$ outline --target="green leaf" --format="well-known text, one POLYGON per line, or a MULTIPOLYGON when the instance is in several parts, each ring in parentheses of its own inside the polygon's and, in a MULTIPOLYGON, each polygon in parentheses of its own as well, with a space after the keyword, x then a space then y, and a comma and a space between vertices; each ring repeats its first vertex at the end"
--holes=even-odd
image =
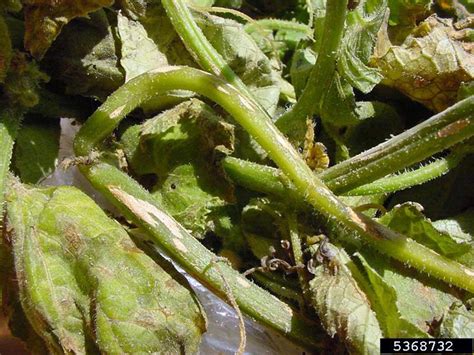
POLYGON ((422 214, 423 207, 416 203, 408 202, 402 205, 396 206, 389 212, 379 219, 380 223, 415 240, 444 255, 450 256, 463 254, 470 250, 471 246, 464 240, 459 240, 459 238, 455 238, 449 234, 436 229, 432 222, 422 214))
POLYGON ((396 338, 412 337, 416 338, 425 337, 430 337, 427 333, 423 331, 402 316, 398 308, 398 296, 396 290, 385 281, 370 265, 361 254, 357 253, 356 255, 363 267, 368 280, 370 284, 370 292, 365 291, 375 312, 383 331, 385 337, 396 338))
POLYGON ((373 53, 379 30, 383 26, 386 12, 386 0, 367 0, 360 3, 354 11, 350 11, 347 16, 345 32, 339 48, 339 58, 337 62, 337 70, 330 86, 322 99, 320 111, 321 119, 336 126, 359 124, 364 118, 358 111, 360 104, 356 103, 354 88, 368 94, 383 78, 378 69, 367 66, 373 53))
POLYGON ((387 4, 386 0, 367 0, 357 6, 354 11, 349 12, 346 22, 347 27, 340 48, 340 57, 337 63, 338 71, 349 83, 352 87, 356 88, 364 93, 370 92, 383 78, 377 69, 367 65, 372 54, 379 30, 384 23, 384 19, 387 11, 387 4))
MULTIPOLYGON (((377 83, 383 78, 378 69, 369 66, 369 60, 373 53, 379 30, 385 25, 386 0, 367 0, 362 2, 352 11, 348 13, 343 37, 339 49, 339 57, 337 63, 337 69, 334 73, 330 84, 322 98, 318 113, 324 121, 336 126, 355 125, 365 118, 360 111, 361 104, 356 102, 354 88, 366 93, 370 92, 377 83)), ((297 50, 293 58, 291 69, 292 82, 298 95, 304 88, 309 74, 317 59, 317 55, 311 48, 297 50)), ((324 4, 319 4, 315 22, 315 35, 317 40, 320 36, 323 28, 320 22, 325 18, 320 16, 325 12, 324 4)))
POLYGON ((468 243, 470 247, 469 251, 461 255, 455 257, 454 259, 474 269, 474 209, 471 208, 463 213, 450 218, 433 222, 433 224, 437 230, 448 234, 454 239, 460 242, 468 243))
POLYGON ((349 82, 342 77, 338 72, 335 72, 333 79, 328 89, 321 102, 320 111, 321 118, 326 122, 336 126, 354 125, 360 123, 360 119, 356 111, 357 106, 353 89, 349 82))
POLYGON ((158 352, 165 348, 172 352, 196 352, 205 324, 198 301, 185 283, 176 281, 135 245, 120 224, 108 218, 105 214, 91 199, 75 188, 65 187, 42 189, 28 189, 14 181, 9 191, 8 210, 12 233, 16 272, 19 283, 22 306, 35 331, 45 340, 51 352, 89 353, 93 343, 103 353, 158 352))
POLYGON ((368 102, 365 101, 357 103, 356 113, 361 121, 358 125, 349 126, 341 138, 349 150, 351 156, 354 156, 379 144, 389 139, 393 136, 402 133, 405 127, 403 120, 394 107, 385 103, 376 101, 368 102))
POLYGON ((390 25, 396 25, 402 23, 414 23, 418 20, 420 16, 429 12, 430 7, 432 4, 432 0, 389 0, 388 3, 390 10, 390 25))
POLYGON ((119 57, 116 51, 116 42, 113 33, 113 29, 105 11, 101 10, 88 15, 90 17, 77 19, 66 26, 47 54, 43 61, 52 78, 62 83, 67 94, 90 96, 102 100, 119 87, 124 81, 125 77, 119 64, 119 57))
POLYGON ((13 164, 20 177, 23 182, 33 184, 38 182, 52 173, 56 167, 59 148, 59 140, 60 132, 59 121, 52 121, 50 122, 25 122, 19 132, 15 146, 13 164))
POLYGON ((55 189, 40 191, 34 190, 28 191, 21 185, 17 183, 10 186, 8 193, 8 212, 10 225, 13 230, 12 241, 16 275, 18 280, 19 294, 23 310, 34 330, 44 341, 49 350, 56 353, 67 352, 84 352, 86 345, 86 336, 83 332, 84 322, 78 304, 84 303, 84 297, 74 276, 72 265, 68 263, 67 255, 63 256, 63 246, 58 238, 48 238, 48 234, 43 232, 39 227, 42 211, 55 189))
POLYGON ((168 61, 165 55, 160 51, 155 43, 149 38, 148 34, 143 26, 140 22, 130 19, 118 12, 117 21, 117 32, 121 42, 121 54, 120 65, 124 68, 127 81, 147 71, 168 65, 168 61))
POLYGON ((461 32, 454 27, 452 19, 443 19, 435 16, 431 16, 412 31, 408 37, 399 45, 393 45, 385 34, 380 36, 376 52, 371 63, 380 69, 384 77, 383 84, 395 88, 412 99, 421 103, 430 109, 439 112, 447 108, 456 102, 458 90, 462 82, 472 81, 474 77, 473 55, 469 49, 469 43, 459 42, 461 32))
POLYGON ((314 277, 310 282, 310 288, 312 304, 327 331, 331 336, 338 335, 351 353, 364 354, 380 353, 379 340, 383 336, 380 326, 367 297, 359 287, 345 264, 349 258, 344 251, 333 246, 329 246, 336 252, 337 271, 332 272, 329 267, 321 265, 316 268, 314 277))
POLYGON ((281 241, 287 233, 287 227, 281 211, 284 206, 277 202, 264 198, 252 199, 244 208, 242 212, 242 219, 241 228, 250 249, 254 256, 259 260, 265 256, 269 255, 269 250, 271 246, 277 251, 281 251, 281 241))
POLYGON ((232 69, 249 88, 255 98, 267 111, 271 115, 275 114, 280 94, 280 89, 278 80, 280 76, 272 65, 270 61, 260 49, 251 36, 245 32, 244 27, 237 22, 232 20, 210 15, 195 16, 194 17, 206 37, 215 49, 221 54, 224 59, 232 69))
POLYGON ((314 51, 310 48, 305 48, 303 49, 297 49, 293 55, 290 70, 291 82, 294 87, 297 98, 304 89, 309 75, 313 66, 316 64, 317 56, 314 51))
POLYGON ((155 174, 158 181, 153 188, 153 193, 160 205, 188 229, 202 237, 206 232, 214 228, 215 218, 219 219, 221 208, 228 205, 234 201, 233 188, 226 180, 222 171, 216 167, 218 157, 231 153, 234 148, 234 126, 217 117, 208 106, 199 100, 192 99, 147 121, 140 128, 134 127, 129 128, 124 136, 124 150, 132 168, 139 174, 155 174))
POLYGON ((24 2, 25 8, 25 47, 36 59, 41 59, 52 43, 60 33, 62 28, 70 21, 77 17, 82 17, 105 6, 110 6, 114 0, 28 0, 24 2))
POLYGON ((469 305, 469 309, 464 305, 460 302, 454 303, 444 315, 443 320, 440 326, 439 332, 439 336, 443 338, 474 338, 474 319, 473 302, 472 298, 468 303, 469 305))
POLYGON ((10 166, 14 144, 15 139, 16 139, 22 118, 23 113, 19 110, 2 108, 0 111, 0 148, 1 146, 0 155, 0 228, 3 221, 6 184, 6 181, 10 166))
POLYGON ((432 224, 438 231, 449 234, 452 238, 456 240, 460 243, 468 243, 472 241, 474 234, 474 209, 471 208, 463 213, 456 216, 441 220, 434 221, 432 224))
POLYGON ((216 0, 215 3, 216 6, 223 7, 233 8, 238 9, 242 7, 243 1, 244 0, 216 0))
POLYGON ((440 282, 428 278, 413 270, 407 268, 402 264, 391 259, 387 259, 364 251, 362 254, 370 266, 374 270, 383 278, 384 282, 396 291, 397 305, 401 317, 425 332, 429 332, 431 323, 441 320, 443 314, 452 303, 459 300, 458 295, 456 290, 440 282))

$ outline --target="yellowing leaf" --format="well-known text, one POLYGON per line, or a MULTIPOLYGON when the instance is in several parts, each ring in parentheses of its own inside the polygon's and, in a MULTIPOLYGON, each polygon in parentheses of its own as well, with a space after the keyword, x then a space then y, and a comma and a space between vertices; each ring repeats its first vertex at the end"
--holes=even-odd
POLYGON ((474 55, 472 47, 468 44, 459 41, 461 33, 454 28, 451 19, 442 19, 435 16, 431 16, 414 30, 401 45, 392 45, 386 34, 380 36, 372 63, 381 70, 384 77, 383 83, 397 89, 412 99, 421 103, 430 109, 440 112, 456 102, 458 89, 461 83, 470 81, 474 79, 474 55))
POLYGON ((379 353, 379 340, 383 336, 377 319, 364 292, 360 288, 349 270, 344 264, 348 257, 341 248, 337 253, 335 258, 339 270, 333 271, 320 264, 315 270, 315 276, 310 282, 311 301, 327 331, 332 337, 337 334, 346 345, 350 352, 358 354, 374 354, 379 353))
POLYGON ((25 10, 25 48, 30 51, 33 56, 39 59, 43 56, 60 32, 63 26, 76 17, 85 16, 89 13, 106 6, 110 6, 114 0, 24 0, 25 10))
POLYGON ((185 281, 176 279, 176 275, 171 276, 167 270, 172 270, 170 264, 162 268, 135 245, 121 225, 108 217, 88 196, 73 187, 57 187, 44 189, 28 188, 16 182, 12 182, 8 194, 8 213, 11 230, 16 276, 18 280, 21 304, 27 318, 36 332, 45 341, 50 353, 105 353, 110 354, 167 352, 172 353, 195 353, 206 325, 199 303, 185 281))

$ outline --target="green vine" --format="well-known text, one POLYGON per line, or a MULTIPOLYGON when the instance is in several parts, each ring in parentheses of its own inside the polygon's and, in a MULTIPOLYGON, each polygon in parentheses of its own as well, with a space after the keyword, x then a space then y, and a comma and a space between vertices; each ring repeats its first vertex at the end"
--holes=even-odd
POLYGON ((319 111, 319 105, 333 78, 333 74, 335 70, 338 50, 343 33, 347 10, 347 0, 335 0, 327 2, 326 14, 323 33, 318 50, 318 57, 316 63, 312 69, 304 90, 296 103, 292 108, 277 119, 276 126, 285 134, 289 136, 291 140, 299 141, 304 136, 306 119, 319 111))
POLYGON ((393 176, 385 177, 368 184, 360 186, 347 192, 346 194, 352 196, 365 195, 394 192, 406 189, 414 186, 419 185, 439 177, 447 173, 458 165, 463 159, 465 155, 453 153, 446 157, 438 159, 431 163, 414 170, 401 173, 393 176))
MULTIPOLYGON (((263 148, 292 183, 298 196, 312 206, 325 217, 334 220, 351 231, 365 242, 385 254, 438 278, 474 293, 474 271, 458 263, 445 258, 408 238, 394 232, 346 206, 334 195, 303 161, 299 154, 276 127, 266 113, 261 111, 260 107, 243 95, 235 88, 223 80, 212 75, 193 68, 169 67, 156 71, 151 71, 133 79, 124 85, 108 98, 104 104, 91 116, 78 133, 75 142, 75 151, 77 155, 86 155, 95 148, 109 135, 126 115, 155 95, 171 90, 179 89, 193 91, 208 97, 223 107, 263 148)), ((462 102, 455 107, 464 107, 462 102)))
POLYGON ((440 113, 385 142, 379 145, 330 168, 321 173, 320 178, 327 182, 329 188, 336 193, 343 193, 351 190, 359 186, 367 184, 380 178, 403 169, 415 163, 419 162, 460 142, 474 135, 474 95, 461 101, 440 113))

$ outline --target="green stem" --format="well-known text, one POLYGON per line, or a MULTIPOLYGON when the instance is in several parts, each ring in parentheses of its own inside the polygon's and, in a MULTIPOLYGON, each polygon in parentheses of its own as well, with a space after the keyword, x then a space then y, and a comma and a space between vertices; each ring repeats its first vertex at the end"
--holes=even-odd
POLYGON ((237 184, 245 187, 248 189, 279 197, 279 198, 287 200, 289 197, 291 202, 302 202, 299 198, 294 195, 296 191, 294 187, 285 175, 279 170, 279 169, 228 156, 224 158, 221 163, 227 175, 237 184))
POLYGON ((435 277, 445 280, 474 293, 474 272, 459 264, 443 258, 430 250, 421 246, 412 247, 413 241, 395 233, 345 205, 333 194, 305 163, 299 154, 272 122, 271 118, 238 90, 220 78, 193 68, 168 67, 146 73, 127 82, 107 99, 82 127, 75 139, 74 146, 77 155, 86 156, 104 140, 127 114, 156 95, 167 91, 179 89, 193 91, 205 96, 219 104, 255 139, 293 184, 300 198, 311 205, 326 218, 334 220, 355 233, 364 241, 396 259, 422 270, 435 277))
POLYGON ((118 169, 106 163, 98 163, 90 166, 82 166, 81 170, 97 190, 99 191, 119 209, 121 213, 146 232, 151 241, 160 247, 190 274, 226 301, 226 286, 223 280, 225 278, 241 310, 253 318, 284 334, 290 338, 302 344, 316 348, 320 348, 325 332, 315 323, 303 317, 286 304, 248 280, 226 263, 220 262, 217 268, 215 264, 220 259, 204 246, 171 217, 161 210, 154 198, 133 179, 118 169))
POLYGON ((251 33, 259 30, 259 28, 263 28, 273 30, 283 30, 299 32, 307 36, 312 36, 312 30, 309 26, 297 22, 278 19, 260 19, 262 20, 253 21, 245 25, 245 29, 247 33, 251 33))
MULTIPOLYGON (((371 247, 399 261, 405 262, 419 270, 452 284, 470 291, 474 292, 474 271, 456 262, 438 254, 426 247, 400 234, 394 232, 374 222, 359 213, 358 215, 367 225, 369 230, 367 232, 374 236, 379 235, 379 238, 369 238, 363 233, 357 233, 359 237, 371 247)), ((306 202, 294 185, 288 182, 278 169, 267 167, 233 158, 227 156, 222 163, 227 175, 238 184, 252 190, 275 195, 287 201, 292 201, 299 207, 308 208, 306 202), (288 200, 289 195, 294 198, 288 200), (258 178, 254 177, 258 173, 258 178)), ((342 242, 359 247, 358 240, 352 237, 346 230, 338 234, 342 242)), ((335 226, 340 229, 343 226, 335 226)))
MULTIPOLYGON (((287 219, 291 245, 294 259, 295 265, 306 265, 304 258, 302 249, 301 244, 302 242, 298 230, 298 224, 296 212, 292 211, 293 212, 289 212, 287 219)), ((311 299, 309 287, 309 280, 306 268, 301 269, 299 267, 297 270, 298 279, 303 293, 303 298, 306 302, 307 305, 311 304, 311 299)))
POLYGON ((247 87, 242 81, 228 65, 222 57, 209 42, 195 21, 193 16, 185 1, 181 0, 162 0, 162 4, 166 11, 171 22, 188 50, 203 69, 215 75, 224 77, 230 83, 237 88, 249 98, 253 100, 253 96, 247 87))
POLYGON ((344 193, 357 187, 371 182, 421 161, 458 143, 474 135, 474 95, 457 103, 444 111, 379 145, 332 167, 320 174, 320 178, 327 182, 327 186, 336 193, 344 193))
POLYGON ((463 160, 464 156, 463 154, 451 154, 445 158, 441 158, 429 164, 412 171, 405 172, 394 176, 391 176, 380 179, 368 184, 360 186, 352 190, 349 191, 344 195, 355 196, 394 192, 409 188, 414 186, 419 185, 439 177, 445 174, 455 167, 463 160))
POLYGON ((0 226, 3 219, 3 209, 5 190, 6 182, 6 178, 9 168, 12 156, 14 142, 21 122, 22 114, 23 114, 21 110, 8 108, 3 108, 0 113, 0 226))
POLYGON ((292 109, 281 116, 277 119, 276 124, 279 129, 293 140, 300 141, 305 132, 306 124, 306 119, 319 111, 319 105, 332 80, 335 71, 339 45, 343 34, 348 2, 347 0, 332 0, 327 2, 326 15, 325 17, 323 33, 321 38, 317 61, 312 69, 304 90, 297 102, 292 109))
POLYGON ((304 302, 301 296, 301 289, 295 284, 293 284, 284 279, 284 277, 276 277, 279 275, 273 275, 269 272, 264 272, 256 271, 250 275, 255 282, 279 297, 281 297, 298 305, 299 305, 300 309, 304 309, 304 302))

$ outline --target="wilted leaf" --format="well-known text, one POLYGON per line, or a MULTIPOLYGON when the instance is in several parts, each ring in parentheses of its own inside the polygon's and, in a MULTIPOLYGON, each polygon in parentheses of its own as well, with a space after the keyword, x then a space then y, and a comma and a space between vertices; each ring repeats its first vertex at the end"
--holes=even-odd
POLYGON ((402 205, 396 206, 389 212, 379 219, 380 223, 415 240, 444 255, 450 256, 463 254, 470 250, 471 246, 465 240, 461 240, 439 230, 435 228, 432 222, 422 214, 423 207, 416 203, 409 202, 402 205))
POLYGON ((234 145, 234 127, 215 115, 209 107, 201 101, 193 99, 179 105, 174 108, 159 115, 143 124, 140 129, 133 127, 129 128, 124 135, 124 149, 132 168, 139 174, 156 174, 158 181, 153 188, 153 193, 162 206, 181 223, 199 236, 204 236, 205 232, 213 229, 213 214, 234 200, 233 189, 217 166, 217 160, 220 155, 232 152, 234 145))
POLYGON ((454 27, 451 19, 443 19, 432 16, 417 27, 405 40, 401 45, 392 45, 388 37, 381 35, 372 63, 382 71, 384 78, 383 83, 399 90, 410 98, 423 104, 430 109, 436 111, 442 111, 456 102, 457 94, 461 82, 467 82, 474 79, 474 54, 468 46, 464 47, 462 42, 458 41, 459 35, 454 27))
POLYGON ((59 149, 59 143, 60 129, 58 120, 49 122, 28 122, 23 124, 16 141, 13 162, 15 168, 23 182, 32 184, 36 183, 53 172, 56 166, 59 149))
POLYGON ((334 246, 330 246, 337 252, 336 261, 339 269, 335 271, 325 266, 321 265, 316 268, 314 277, 310 282, 310 290, 312 303, 327 332, 332 336, 337 334, 351 352, 359 354, 369 354, 380 353, 379 340, 382 336, 382 330, 366 296, 356 283, 349 270, 345 265, 348 257, 342 249, 336 250, 334 246))
MULTIPOLYGON (((384 24, 387 6, 385 0, 367 0, 362 2, 352 11, 348 13, 343 37, 339 49, 339 57, 337 63, 337 69, 334 73, 331 83, 322 97, 318 113, 324 121, 336 126, 355 125, 365 118, 358 113, 360 104, 356 102, 354 88, 366 93, 370 92, 376 84, 380 82, 382 76, 378 69, 369 67, 369 60, 373 52, 379 31, 384 24)), ((317 59, 317 54, 307 47, 306 49, 296 51, 291 68, 292 82, 298 95, 304 87, 309 74, 317 59)), ((315 36, 319 39, 322 28, 317 19, 315 24, 316 31, 315 36)), ((324 13, 325 9, 324 2, 318 5, 318 11, 324 13)), ((317 15, 316 19, 325 18, 317 15)))
POLYGON ((63 250, 62 244, 58 238, 51 238, 43 231, 39 227, 42 212, 45 205, 51 197, 53 189, 41 191, 35 190, 28 191, 19 184, 12 184, 8 192, 8 211, 10 227, 14 229, 12 240, 16 275, 18 280, 20 300, 28 320, 37 334, 43 339, 49 351, 58 353, 65 352, 84 352, 86 345, 86 334, 83 333, 84 321, 78 304, 85 304, 84 298, 79 285, 75 280, 73 268, 63 250))
POLYGON ((474 269, 474 238, 473 240, 474 233, 474 209, 471 209, 459 215, 446 219, 433 222, 433 224, 437 230, 448 234, 454 239, 460 242, 468 243, 470 245, 470 249, 465 253, 454 258, 458 261, 474 269))
POLYGON ((378 32, 383 24, 387 11, 387 4, 386 0, 367 0, 358 5, 356 10, 349 12, 346 22, 347 27, 340 48, 340 56, 337 63, 338 71, 349 83, 353 87, 365 93, 370 92, 376 84, 382 80, 382 76, 377 69, 368 66, 369 59, 372 55, 378 32))
POLYGON ((222 56, 227 63, 233 70, 249 88, 258 102, 272 115, 274 114, 278 103, 280 92, 278 80, 279 75, 272 66, 270 61, 260 49, 250 35, 246 33, 242 25, 235 21, 210 15, 195 16, 197 22, 206 37, 212 45, 222 56))
MULTIPOLYGON (((279 99, 280 91, 278 79, 280 75, 272 66, 270 61, 260 49, 251 36, 245 32, 244 28, 239 22, 195 11, 194 16, 197 23, 211 44, 224 59, 236 74, 247 84, 257 100, 267 109, 270 114, 274 113, 279 99)), ((184 65, 197 66, 193 58, 185 48, 166 15, 164 10, 158 1, 150 0, 145 1, 129 0, 121 2, 121 7, 127 16, 138 19, 148 33, 148 37, 153 40, 161 53, 165 54, 170 65, 184 65)))
POLYGON ((114 0, 24 0, 25 10, 25 24, 26 28, 25 35, 25 46, 35 58, 41 59, 52 43, 59 34, 63 26, 76 17, 86 16, 88 14, 105 6, 110 6, 114 0))
POLYGON ((370 284, 370 291, 367 295, 375 312, 385 336, 391 338, 407 338, 412 337, 417 338, 424 337, 428 337, 428 334, 417 327, 406 319, 402 317, 398 308, 398 297, 395 289, 387 283, 384 280, 369 264, 362 255, 357 254, 357 257, 360 261, 364 269, 370 284))
POLYGON ((89 19, 77 19, 66 26, 45 57, 44 61, 53 79, 62 82, 66 89, 66 94, 90 96, 104 99, 124 82, 124 76, 119 64, 119 58, 116 52, 116 44, 112 28, 105 12, 101 10, 91 14, 89 19))
POLYGON ((351 156, 354 156, 379 144, 397 134, 402 133, 405 127, 403 120, 397 112, 394 107, 382 102, 375 101, 371 102, 358 102, 356 112, 361 121, 358 125, 348 127, 342 137, 344 142, 349 150, 351 156))
POLYGON ((147 71, 164 66, 168 65, 168 61, 165 55, 159 51, 158 47, 149 37, 143 25, 139 22, 128 18, 119 13, 117 19, 117 30, 121 43, 121 54, 120 65, 124 68, 127 81, 147 71))
POLYGON ((287 227, 284 222, 284 218, 281 211, 284 206, 277 202, 272 201, 266 198, 260 198, 256 199, 252 199, 247 206, 245 206, 242 212, 242 232, 245 237, 249 247, 254 256, 259 260, 263 257, 269 255, 269 250, 271 246, 277 251, 281 251, 281 241, 286 233, 287 227))
POLYGON ((444 315, 443 320, 440 326, 439 332, 439 336, 443 338, 474 338, 474 312, 472 308, 474 303, 472 299, 470 302, 468 300, 469 309, 464 305, 460 302, 454 303, 444 315))
POLYGON ((192 292, 183 284, 174 280, 135 245, 120 224, 108 218, 105 214, 91 199, 75 188, 28 189, 15 182, 10 188, 8 208, 14 248, 15 264, 23 308, 29 311, 25 314, 35 330, 46 342, 51 351, 85 353, 89 345, 95 343, 102 353, 159 352, 165 349, 172 352, 196 352, 205 324, 199 305, 192 292))
POLYGON ((383 258, 372 253, 364 252, 363 254, 369 265, 383 278, 384 282, 396 291, 397 305, 400 316, 423 331, 428 332, 432 323, 440 320, 443 314, 452 303, 459 300, 456 294, 456 290, 447 286, 441 282, 430 279, 414 270, 405 268, 403 264, 397 262, 391 259, 383 258))

